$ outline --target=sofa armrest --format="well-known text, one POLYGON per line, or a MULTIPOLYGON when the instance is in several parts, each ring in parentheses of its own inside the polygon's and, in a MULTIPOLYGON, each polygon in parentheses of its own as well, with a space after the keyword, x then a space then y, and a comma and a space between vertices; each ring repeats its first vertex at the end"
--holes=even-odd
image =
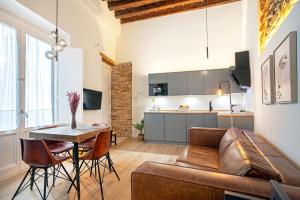
POLYGON ((191 145, 208 147, 217 149, 220 142, 224 134, 226 133, 227 129, 213 128, 207 128, 193 127, 189 129, 188 139, 188 143, 191 145))
POLYGON ((173 165, 150 162, 145 162, 136 169, 131 175, 131 200, 150 200, 154 199, 169 200, 177 199, 184 200, 196 199, 207 200, 223 200, 225 191, 226 190, 252 195, 263 198, 269 198, 271 195, 271 189, 270 184, 267 180, 245 177, 236 176, 214 172, 188 168, 173 165))

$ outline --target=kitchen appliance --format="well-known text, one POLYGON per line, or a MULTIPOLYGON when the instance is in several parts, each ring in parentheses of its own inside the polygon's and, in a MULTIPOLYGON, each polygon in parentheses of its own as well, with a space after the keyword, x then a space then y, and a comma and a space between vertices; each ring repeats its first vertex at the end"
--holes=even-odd
POLYGON ((241 89, 245 89, 245 90, 251 86, 251 79, 250 68, 249 55, 249 51, 243 51, 241 52, 236 52, 235 55, 235 66, 230 67, 231 71, 231 76, 234 81, 239 85, 241 89))
POLYGON ((149 84, 149 96, 167 96, 168 94, 168 84, 166 83, 160 83, 158 84, 149 84))

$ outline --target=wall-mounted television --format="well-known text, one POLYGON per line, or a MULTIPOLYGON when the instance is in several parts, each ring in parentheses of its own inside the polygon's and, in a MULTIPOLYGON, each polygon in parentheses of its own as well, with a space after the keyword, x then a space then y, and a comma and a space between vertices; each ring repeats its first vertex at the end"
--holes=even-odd
POLYGON ((101 109, 102 99, 102 93, 101 91, 97 91, 84 88, 83 91, 83 110, 99 110, 101 109))

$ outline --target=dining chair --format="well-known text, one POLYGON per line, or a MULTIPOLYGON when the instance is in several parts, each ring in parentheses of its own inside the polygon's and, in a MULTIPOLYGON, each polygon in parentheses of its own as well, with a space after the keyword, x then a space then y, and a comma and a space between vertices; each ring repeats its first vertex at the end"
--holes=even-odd
POLYGON ((24 190, 28 187, 32 190, 34 184, 43 200, 47 199, 54 185, 53 184, 47 193, 48 180, 49 176, 59 177, 60 178, 71 181, 71 185, 77 188, 72 180, 72 179, 66 170, 62 162, 70 158, 70 156, 59 155, 53 155, 50 151, 45 141, 41 140, 20 138, 21 142, 21 150, 22 160, 30 167, 25 176, 22 180, 17 190, 14 194, 12 198, 13 199, 24 190), (55 172, 49 173, 48 168, 53 169, 52 168, 57 165, 63 169, 64 173, 60 172, 60 171, 56 174, 55 172), (40 178, 44 178, 44 184, 43 195, 36 181, 40 178), (27 178, 29 174, 30 176, 29 180, 24 184, 24 183, 27 178), (58 173, 59 173, 65 177, 58 176, 58 173), (42 174, 39 173, 40 170, 43 170, 42 174))
MULTIPOLYGON (((103 185, 102 187, 104 177, 105 169, 107 169, 111 172, 112 170, 120 182, 120 179, 113 165, 112 161, 110 157, 109 152, 111 145, 111 130, 108 126, 107 128, 100 131, 97 135, 95 139, 95 142, 90 150, 86 152, 79 158, 82 162, 81 161, 80 167, 82 174, 81 173, 82 176, 85 172, 90 171, 90 175, 92 174, 100 186, 102 199, 104 199, 103 190, 103 185), (104 169, 101 178, 100 166, 104 167, 104 169), (90 167, 88 164, 89 161, 92 161, 92 165, 90 167), (85 168, 89 168, 85 171, 84 170, 85 168), (94 172, 93 174, 93 170, 94 168, 94 172)), ((72 186, 72 184, 69 189, 70 190, 72 186)))

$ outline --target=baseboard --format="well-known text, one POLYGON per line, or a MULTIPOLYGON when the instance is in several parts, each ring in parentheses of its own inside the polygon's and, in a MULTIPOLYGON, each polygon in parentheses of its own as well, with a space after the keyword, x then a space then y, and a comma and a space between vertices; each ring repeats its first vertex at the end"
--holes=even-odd
POLYGON ((0 187, 4 187, 2 186, 7 185, 12 183, 19 179, 21 177, 23 177, 28 169, 29 168, 25 169, 24 169, 20 171, 16 174, 9 176, 0 181, 0 187))

